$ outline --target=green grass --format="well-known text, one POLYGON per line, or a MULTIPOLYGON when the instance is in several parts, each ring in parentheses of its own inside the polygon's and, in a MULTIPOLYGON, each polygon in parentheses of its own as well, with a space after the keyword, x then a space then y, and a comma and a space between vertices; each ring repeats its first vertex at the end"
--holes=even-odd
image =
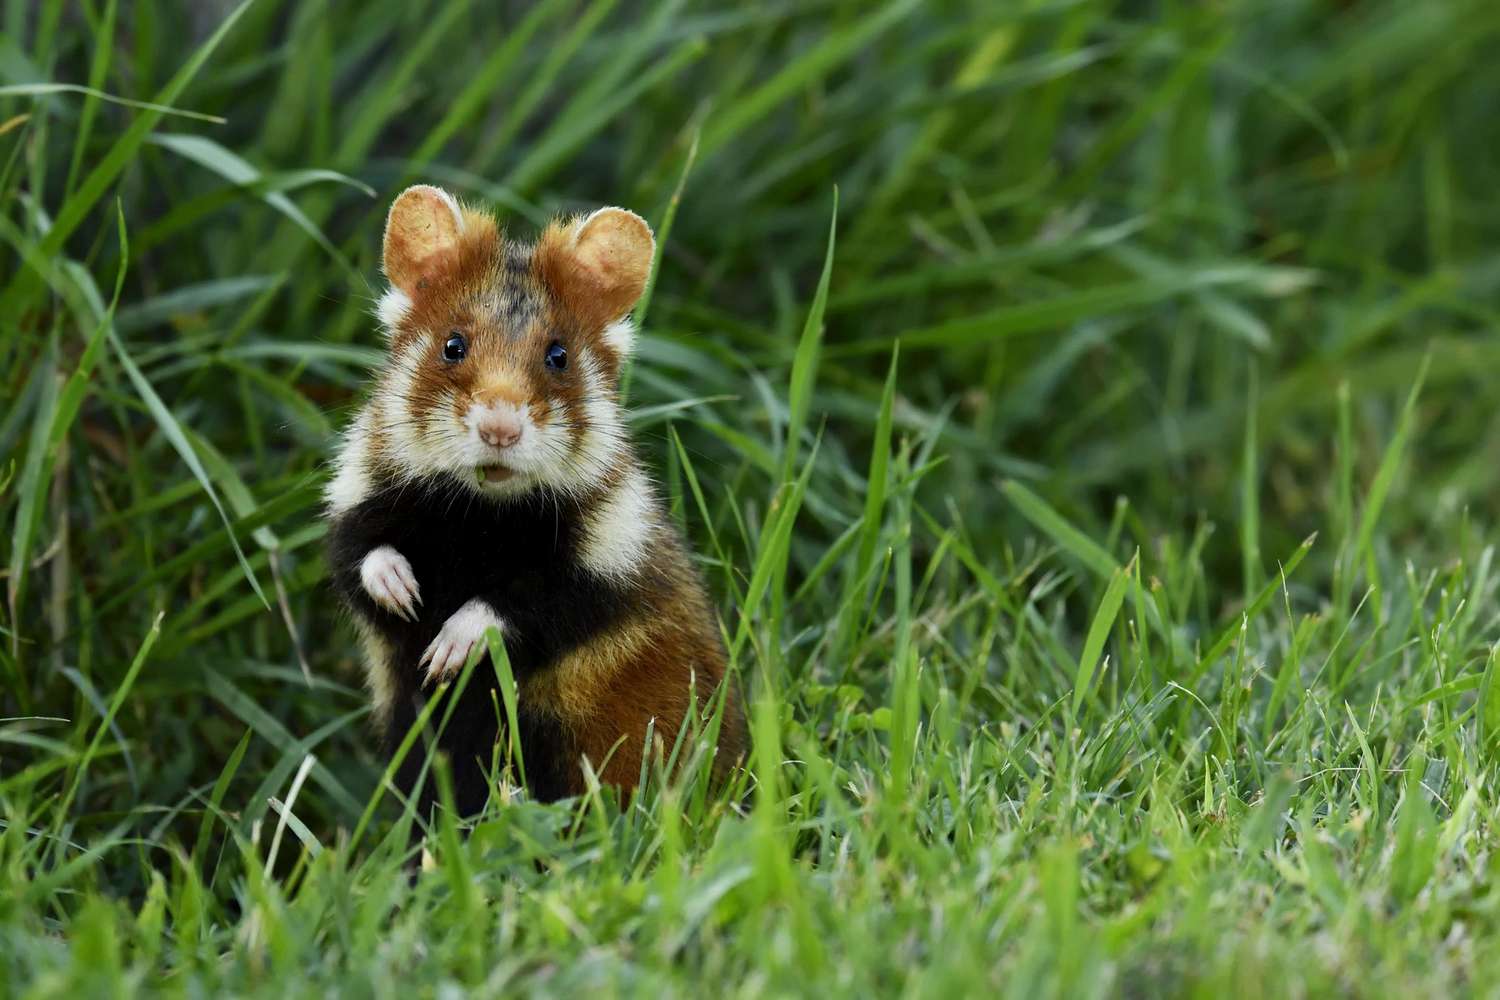
POLYGON ((542 3, 201 3, 0 1, 0 970, 1 995, 577 995, 1400 995, 1492 992, 1500 978, 1500 901, 1488 861, 1500 840, 1497 511, 1500 488, 1500 160, 1495 147, 1500 7, 1489 0, 1108 3, 1104 0, 542 3), (380 221, 393 192, 420 178, 494 205, 523 233, 557 211, 617 202, 645 213, 664 239, 629 391, 637 436, 700 553, 751 708, 756 747, 739 795, 709 793, 697 767, 622 806, 608 791, 545 807, 509 788, 466 832, 446 818, 427 833, 434 868, 413 880, 403 867, 409 813, 383 787, 350 635, 323 580, 317 501, 331 442, 380 350, 372 318, 380 221))

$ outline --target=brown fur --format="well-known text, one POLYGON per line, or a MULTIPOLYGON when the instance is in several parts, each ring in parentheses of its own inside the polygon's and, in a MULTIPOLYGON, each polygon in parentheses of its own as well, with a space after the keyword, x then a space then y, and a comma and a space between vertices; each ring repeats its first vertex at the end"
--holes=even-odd
MULTIPOLYGON (((586 758, 604 783, 628 790, 637 782, 646 748, 644 736, 650 728, 665 760, 693 704, 701 721, 709 717, 720 686, 726 679, 723 650, 712 624, 715 619, 682 553, 672 541, 664 538, 660 559, 673 582, 648 610, 568 654, 553 670, 524 686, 522 697, 545 705, 570 733, 581 757, 586 758)), ((745 724, 739 700, 732 687, 726 700, 714 766, 714 776, 720 780, 746 755, 745 724)), ((584 792, 581 771, 573 794, 584 792)))
POLYGON ((430 269, 440 266, 445 255, 458 239, 459 225, 444 193, 430 186, 420 185, 406 189, 393 203, 388 215, 383 244, 383 258, 385 271, 392 284, 409 293, 419 284, 430 269))
POLYGON ((570 302, 579 322, 598 330, 626 313, 642 295, 649 275, 655 244, 648 226, 638 215, 618 208, 606 208, 586 218, 552 223, 544 232, 535 251, 539 269, 560 300, 570 302))

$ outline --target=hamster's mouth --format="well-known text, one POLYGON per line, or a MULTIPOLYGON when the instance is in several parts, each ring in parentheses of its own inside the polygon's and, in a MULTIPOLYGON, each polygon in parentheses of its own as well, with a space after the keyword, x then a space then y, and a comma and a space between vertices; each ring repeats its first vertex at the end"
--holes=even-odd
POLYGON ((475 466, 476 480, 481 483, 498 484, 508 481, 516 475, 516 471, 508 466, 496 464, 475 466))

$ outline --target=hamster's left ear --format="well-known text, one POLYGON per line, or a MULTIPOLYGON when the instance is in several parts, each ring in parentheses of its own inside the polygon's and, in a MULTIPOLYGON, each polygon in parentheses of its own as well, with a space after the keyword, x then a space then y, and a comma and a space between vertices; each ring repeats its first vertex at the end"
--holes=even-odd
POLYGON ((391 285, 410 296, 424 278, 429 276, 456 247, 464 228, 464 216, 456 200, 447 191, 428 185, 416 185, 406 189, 394 201, 388 214, 383 241, 383 268, 391 285))
POLYGON ((654 238, 649 226, 637 213, 611 206, 570 224, 553 224, 543 234, 536 253, 547 282, 569 310, 591 328, 601 330, 626 316, 644 292, 655 252, 654 238))

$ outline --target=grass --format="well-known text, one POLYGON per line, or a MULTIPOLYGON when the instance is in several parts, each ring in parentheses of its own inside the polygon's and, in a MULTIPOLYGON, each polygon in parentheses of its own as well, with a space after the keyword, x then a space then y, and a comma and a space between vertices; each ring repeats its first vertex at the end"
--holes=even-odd
POLYGON ((0 3, 0 533, 6 598, 0 646, 0 994, 645 994, 1384 995, 1489 993, 1500 974, 1500 912, 1489 862, 1500 832, 1496 497, 1500 482, 1496 107, 1500 8, 1487 1, 772 3, 307 4, 0 3), (372 320, 380 220, 394 191, 420 177, 496 206, 523 232, 557 211, 618 202, 646 213, 664 243, 629 389, 636 434, 702 558, 752 711, 756 748, 740 796, 709 794, 694 770, 623 805, 606 791, 544 807, 507 784, 469 830, 445 819, 426 833, 433 869, 411 880, 403 867, 409 813, 384 792, 349 635, 322 577, 318 499, 330 442, 380 351, 372 320))

